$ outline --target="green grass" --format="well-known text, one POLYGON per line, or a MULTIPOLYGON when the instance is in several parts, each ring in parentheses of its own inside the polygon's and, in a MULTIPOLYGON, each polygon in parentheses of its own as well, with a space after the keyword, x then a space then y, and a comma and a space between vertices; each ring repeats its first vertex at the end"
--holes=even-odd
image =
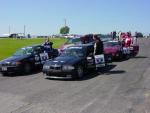
MULTIPOLYGON (((10 56, 15 52, 22 47, 30 45, 39 44, 40 44, 44 43, 45 39, 41 38, 31 39, 13 39, 5 38, 7 39, 2 38, 4 39, 0 39, 0 60, 4 59, 10 56)), ((50 39, 50 41, 54 43, 53 46, 55 48, 59 48, 66 40, 67 39, 53 38, 55 39, 50 39)))

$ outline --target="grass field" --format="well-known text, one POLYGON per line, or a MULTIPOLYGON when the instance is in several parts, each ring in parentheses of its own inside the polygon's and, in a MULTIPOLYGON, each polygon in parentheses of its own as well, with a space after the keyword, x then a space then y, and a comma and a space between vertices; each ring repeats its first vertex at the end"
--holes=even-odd
MULTIPOLYGON (((2 60, 12 55, 14 52, 22 47, 30 45, 39 44, 40 44, 44 43, 45 39, 41 38, 31 39, 8 39, 8 38, 6 39, 2 38, 4 39, 0 39, 0 60, 2 60)), ((54 48, 58 48, 67 40, 65 39, 56 38, 58 39, 53 38, 55 39, 50 39, 50 42, 51 40, 54 44, 53 45, 54 48)))

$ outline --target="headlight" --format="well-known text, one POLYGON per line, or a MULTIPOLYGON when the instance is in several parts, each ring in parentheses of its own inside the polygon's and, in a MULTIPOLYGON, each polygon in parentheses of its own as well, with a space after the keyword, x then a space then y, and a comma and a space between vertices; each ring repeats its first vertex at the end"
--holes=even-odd
POLYGON ((11 65, 16 66, 21 64, 21 62, 12 62, 11 65))
POLYGON ((64 70, 72 70, 76 68, 74 66, 66 65, 65 65, 61 68, 64 70))
POLYGON ((50 69, 50 66, 46 65, 45 66, 44 64, 43 69, 50 69))

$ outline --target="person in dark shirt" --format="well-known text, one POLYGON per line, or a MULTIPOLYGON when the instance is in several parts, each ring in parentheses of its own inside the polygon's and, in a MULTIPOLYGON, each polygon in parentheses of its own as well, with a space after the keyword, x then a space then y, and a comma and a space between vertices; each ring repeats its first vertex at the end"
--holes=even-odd
POLYGON ((100 38, 101 37, 99 37, 96 35, 94 35, 93 38, 95 42, 94 47, 94 53, 96 68, 96 69, 99 73, 100 66, 103 64, 105 64, 104 51, 103 43, 100 38))
POLYGON ((95 34, 93 38, 95 42, 94 47, 94 55, 99 55, 104 53, 104 52, 103 48, 104 50, 103 43, 100 38, 96 35, 95 34))
POLYGON ((44 51, 48 53, 52 51, 53 47, 52 49, 53 42, 50 42, 48 37, 45 41, 44 45, 43 43, 44 49, 44 51))

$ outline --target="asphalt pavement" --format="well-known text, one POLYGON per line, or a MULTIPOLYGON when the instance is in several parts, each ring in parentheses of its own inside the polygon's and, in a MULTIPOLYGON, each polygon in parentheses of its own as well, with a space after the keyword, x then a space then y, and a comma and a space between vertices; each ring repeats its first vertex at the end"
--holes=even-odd
POLYGON ((52 80, 45 76, 41 73, 37 72, 30 75, 12 76, 14 77, 8 76, 4 76, 0 75, 0 113, 150 113, 150 54, 149 50, 150 46, 150 39, 139 39, 138 41, 140 45, 140 51, 138 55, 134 58, 127 60, 119 62, 112 62, 106 70, 101 72, 101 74, 91 73, 86 76, 80 80, 52 80))

